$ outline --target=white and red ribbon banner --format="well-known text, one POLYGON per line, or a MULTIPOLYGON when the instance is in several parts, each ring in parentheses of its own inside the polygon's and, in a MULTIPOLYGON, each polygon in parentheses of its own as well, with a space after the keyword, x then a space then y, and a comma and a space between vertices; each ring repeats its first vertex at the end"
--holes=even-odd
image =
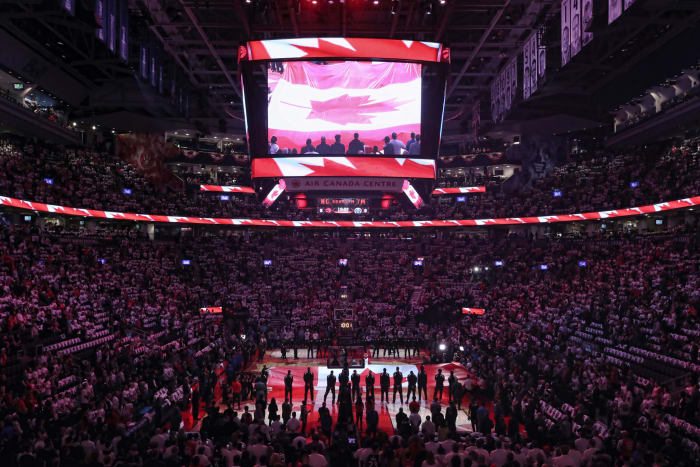
POLYGON ((286 191, 291 192, 322 191, 361 191, 384 192, 401 192, 403 188, 403 180, 394 178, 359 177, 292 177, 284 179, 286 184, 286 191))
POLYGON ((462 310, 462 314, 475 315, 481 315, 485 314, 485 310, 484 309, 463 307, 462 310))
POLYGON ((486 192, 486 186, 474 186, 472 187, 458 187, 438 188, 434 189, 432 193, 433 195, 452 194, 477 193, 481 193, 486 192))
POLYGON ((0 196, 0 205, 20 209, 57 214, 131 221, 210 225, 245 226, 275 227, 362 228, 366 227, 379 228, 449 227, 489 226, 568 222, 611 219, 664 212, 692 207, 700 205, 700 196, 698 196, 648 205, 614 210, 560 215, 547 215, 532 217, 498 218, 490 219, 392 221, 306 221, 234 218, 209 218, 116 212, 61 206, 35 202, 0 196))
POLYGON ((317 177, 321 176, 332 177, 382 177, 435 179, 435 160, 430 159, 363 157, 326 157, 306 156, 304 157, 270 158, 257 158, 252 161, 251 170, 252 178, 308 177, 317 177))
POLYGON ((433 42, 371 38, 353 38, 326 37, 322 38, 297 38, 251 41, 247 45, 247 51, 239 51, 238 57, 239 61, 250 60, 275 60, 298 59, 338 58, 401 60, 405 60, 417 62, 449 62, 449 53, 441 54, 441 44, 433 42))
POLYGON ((208 185, 200 185, 200 191, 223 192, 246 193, 251 194, 256 193, 252 187, 240 186, 230 186, 208 185))
POLYGON ((223 312, 222 307, 201 307, 200 309, 200 313, 203 314, 220 314, 223 312))

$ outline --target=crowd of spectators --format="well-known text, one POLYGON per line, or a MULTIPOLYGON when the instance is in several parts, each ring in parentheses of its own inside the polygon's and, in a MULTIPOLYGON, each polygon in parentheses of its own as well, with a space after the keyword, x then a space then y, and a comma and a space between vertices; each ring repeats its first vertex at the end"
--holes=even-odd
POLYGON ((379 234, 336 236, 322 233, 232 232, 189 239, 149 241, 131 230, 115 229, 110 236, 23 224, 0 226, 0 366, 0 452, 11 465, 413 465, 430 466, 475 465, 520 466, 695 465, 700 437, 700 401, 698 393, 699 285, 698 226, 690 223, 664 235, 644 237, 541 239, 495 232, 485 239, 448 232, 391 238, 379 234), (474 375, 460 383, 474 403, 469 409, 475 434, 456 434, 443 418, 411 431, 397 418, 395 433, 364 434, 351 419, 325 430, 301 433, 299 423, 266 423, 265 407, 241 411, 232 404, 239 389, 252 398, 254 379, 244 374, 248 360, 270 348, 333 339, 337 332, 334 311, 340 304, 355 310, 359 342, 419 339, 431 349, 430 358, 461 361, 474 375), (181 431, 182 411, 191 411, 191 399, 206 403, 199 436, 181 431), (199 316, 201 306, 224 306, 235 317, 221 322, 199 316), (485 316, 460 317, 461 306, 485 308, 485 316), (423 256, 423 268, 413 266, 414 256, 423 256), (445 355, 438 355, 436 343, 446 343, 445 355), (348 258, 348 266, 338 265, 338 258, 348 258))
MULTIPOLYGON (((426 196, 425 206, 418 211, 400 203, 387 209, 374 209, 362 216, 355 215, 353 219, 399 220, 454 219, 510 217, 606 210, 654 203, 696 195, 700 190, 700 180, 697 176, 700 153, 696 141, 691 140, 672 147, 654 147, 619 155, 600 152, 581 157, 560 167, 516 193, 506 193, 493 178, 485 178, 487 192, 468 195, 463 203, 440 201, 441 197, 426 196)), ((268 210, 254 196, 233 194, 225 201, 215 194, 189 190, 185 192, 162 191, 148 182, 131 166, 108 154, 88 150, 36 144, 17 139, 6 138, 0 142, 0 169, 6 177, 0 178, 0 194, 40 202, 106 210, 204 217, 277 217, 301 220, 318 218, 319 214, 313 209, 299 209, 284 195, 268 210)), ((437 185, 456 185, 454 179, 437 185)), ((193 186, 204 179, 192 178, 193 186)))

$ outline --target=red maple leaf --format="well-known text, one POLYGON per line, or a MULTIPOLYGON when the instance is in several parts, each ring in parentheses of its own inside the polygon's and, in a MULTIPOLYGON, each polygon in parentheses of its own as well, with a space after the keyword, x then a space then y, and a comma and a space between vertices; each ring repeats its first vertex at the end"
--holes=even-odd
POLYGON ((406 102, 400 102, 395 99, 379 101, 372 101, 370 96, 351 96, 347 94, 343 95, 323 101, 310 101, 312 110, 307 118, 312 119, 318 119, 343 125, 351 124, 366 124, 371 123, 371 117, 379 113, 395 111, 406 102))

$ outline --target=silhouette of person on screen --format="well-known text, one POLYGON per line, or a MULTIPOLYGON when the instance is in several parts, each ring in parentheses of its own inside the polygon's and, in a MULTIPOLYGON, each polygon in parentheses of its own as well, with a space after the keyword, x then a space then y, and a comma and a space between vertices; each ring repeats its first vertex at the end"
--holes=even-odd
POLYGON ((322 135, 321 139, 321 143, 316 147, 316 152, 322 155, 330 154, 331 152, 331 146, 326 143, 326 137, 322 135))
POLYGON ((330 153, 334 155, 345 155, 345 146, 340 142, 341 138, 341 134, 337 134, 336 136, 335 134, 335 142, 331 147, 331 151, 330 153))
POLYGON ((387 135, 384 139, 384 143, 385 143, 383 150, 385 156, 390 155, 394 155, 394 146, 391 144, 390 139, 387 135))
POLYGON ((316 152, 315 148, 312 143, 312 139, 307 139, 306 141, 306 145, 301 148, 300 151, 301 154, 316 152))
POLYGON ((359 135, 358 133, 354 133, 354 139, 350 141, 349 145, 348 146, 348 154, 359 154, 364 152, 364 144, 363 142, 359 140, 359 135))
POLYGON ((277 144, 277 138, 276 136, 272 136, 270 142, 269 149, 269 153, 272 154, 276 154, 279 150, 280 149, 278 145, 277 144))
POLYGON ((415 142, 411 144, 411 145, 408 152, 409 155, 420 155, 421 153, 421 138, 420 134, 417 134, 415 138, 415 142))

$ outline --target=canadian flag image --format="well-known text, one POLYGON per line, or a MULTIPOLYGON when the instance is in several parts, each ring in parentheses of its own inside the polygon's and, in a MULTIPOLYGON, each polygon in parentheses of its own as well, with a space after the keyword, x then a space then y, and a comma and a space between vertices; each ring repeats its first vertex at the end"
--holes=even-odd
POLYGON ((321 143, 321 137, 325 135, 327 144, 333 145, 335 135, 340 134, 346 151, 354 133, 359 133, 359 138, 367 147, 366 153, 374 146, 384 147, 384 138, 396 132, 400 141, 409 141, 411 132, 420 133, 421 109, 421 65, 414 63, 345 61, 326 64, 299 61, 282 63, 282 72, 272 70, 268 75, 268 138, 277 137, 277 143, 281 149, 300 149, 310 138, 315 148, 321 143))

